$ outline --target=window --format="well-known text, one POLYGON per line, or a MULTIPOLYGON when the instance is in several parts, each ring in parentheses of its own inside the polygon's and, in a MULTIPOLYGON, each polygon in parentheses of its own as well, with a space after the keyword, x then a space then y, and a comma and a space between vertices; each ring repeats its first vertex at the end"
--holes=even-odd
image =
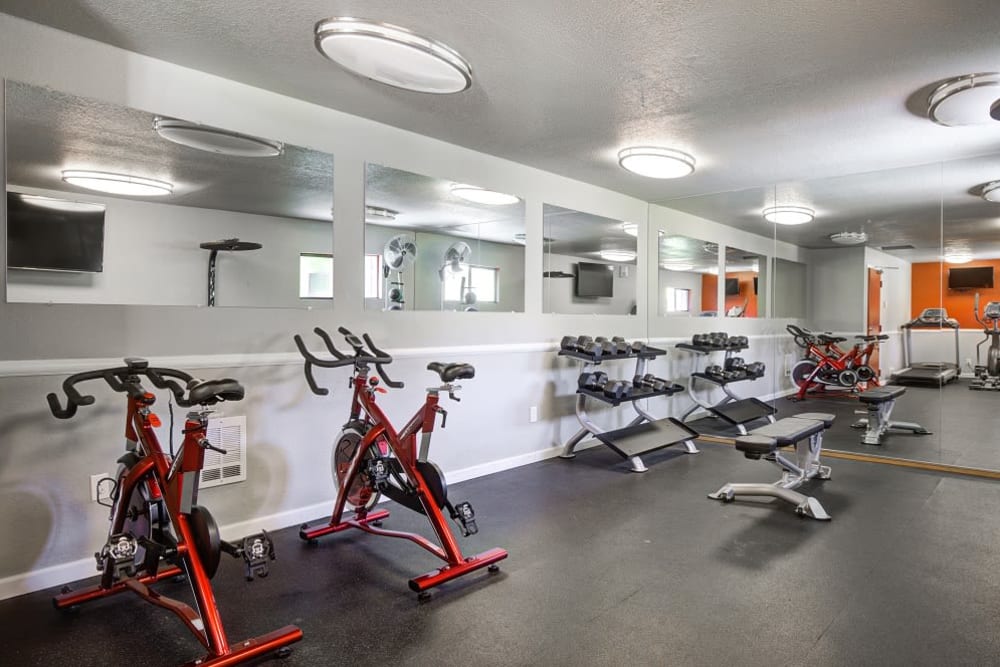
POLYGON ((382 297, 383 291, 383 281, 382 258, 381 254, 365 254, 364 279, 365 299, 378 299, 382 297))
POLYGON ((499 268, 468 265, 465 271, 460 272, 444 271, 444 300, 450 302, 462 302, 462 289, 464 278, 466 292, 470 290, 476 295, 476 303, 497 303, 499 299, 498 290, 498 278, 499 268))
POLYGON ((666 287, 666 312, 689 312, 690 308, 690 289, 682 288, 666 287))
POLYGON ((302 253, 300 257, 300 279, 299 298, 333 299, 333 255, 302 253))

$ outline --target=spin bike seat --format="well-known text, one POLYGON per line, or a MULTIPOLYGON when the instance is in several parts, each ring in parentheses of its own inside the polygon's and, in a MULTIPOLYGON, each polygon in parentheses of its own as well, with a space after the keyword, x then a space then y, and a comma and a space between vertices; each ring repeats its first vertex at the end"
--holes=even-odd
POLYGON ((234 379, 219 379, 217 380, 193 380, 188 387, 188 398, 191 402, 203 405, 212 405, 221 401, 238 401, 243 399, 245 391, 242 385, 234 379))
POLYGON ((438 373, 442 382, 447 383, 460 379, 472 379, 475 375, 475 369, 471 364, 463 363, 455 363, 447 364, 439 362, 432 362, 427 365, 427 369, 438 373))
POLYGON ((887 334, 880 334, 878 335, 856 335, 855 338, 867 342, 887 340, 890 338, 887 334))
POLYGON ((846 341, 847 339, 843 337, 838 337, 830 335, 825 334, 821 334, 817 336, 821 344, 827 344, 838 343, 846 341))

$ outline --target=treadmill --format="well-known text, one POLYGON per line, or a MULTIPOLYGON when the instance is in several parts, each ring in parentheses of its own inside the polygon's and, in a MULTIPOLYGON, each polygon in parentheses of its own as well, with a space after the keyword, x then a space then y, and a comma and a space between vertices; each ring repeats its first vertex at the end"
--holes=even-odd
POLYGON ((955 319, 949 318, 945 308, 926 308, 917 317, 900 326, 904 332, 903 341, 903 369, 892 377, 892 382, 896 384, 931 386, 939 387, 956 380, 960 372, 959 331, 959 322, 955 319), (912 362, 912 329, 953 329, 955 339, 955 362, 912 362))

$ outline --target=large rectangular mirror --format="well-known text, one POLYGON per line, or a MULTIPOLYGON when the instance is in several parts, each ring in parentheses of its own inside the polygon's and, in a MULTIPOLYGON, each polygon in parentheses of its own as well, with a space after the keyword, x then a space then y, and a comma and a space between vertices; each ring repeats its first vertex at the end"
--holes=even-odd
POLYGON ((636 269, 639 226, 634 222, 617 220, 544 203, 543 210, 544 275, 543 288, 543 308, 545 313, 578 314, 607 314, 636 315, 637 287, 636 269))
POLYGON ((728 246, 725 248, 724 311, 726 317, 754 318, 766 315, 765 301, 766 290, 762 289, 766 270, 766 256, 728 246))
POLYGON ((7 301, 18 302, 213 306, 330 307, 332 296, 332 209, 333 156, 320 152, 13 81, 6 82, 7 301))
POLYGON ((369 163, 366 167, 365 246, 365 307, 369 310, 401 311, 407 310, 524 312, 524 255, 525 237, 524 202, 517 196, 369 163))
POLYGON ((658 315, 672 317, 713 317, 718 314, 717 297, 719 266, 719 251, 718 244, 676 234, 668 234, 660 230, 658 236, 658 315))

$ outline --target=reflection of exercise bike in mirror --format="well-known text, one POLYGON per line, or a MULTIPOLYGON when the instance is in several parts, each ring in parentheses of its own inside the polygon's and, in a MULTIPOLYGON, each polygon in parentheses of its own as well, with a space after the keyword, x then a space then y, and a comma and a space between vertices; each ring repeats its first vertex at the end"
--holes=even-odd
POLYGON ((62 408, 54 392, 47 396, 52 415, 64 420, 74 416, 79 406, 94 404, 94 396, 81 395, 74 385, 87 380, 102 379, 115 391, 127 394, 126 453, 118 459, 119 467, 110 495, 110 527, 107 542, 95 556, 102 580, 96 585, 73 593, 67 586, 53 601, 57 608, 64 609, 129 590, 178 616, 209 653, 191 665, 234 665, 273 651, 285 656, 290 649, 286 646, 302 638, 302 631, 293 625, 231 645, 225 633, 210 581, 216 572, 222 552, 245 561, 247 579, 266 576, 275 551, 267 533, 252 534, 234 545, 221 539, 217 525, 207 509, 197 504, 199 481, 206 448, 226 453, 209 442, 206 436, 210 407, 220 402, 242 400, 245 389, 233 379, 201 381, 180 370, 150 367, 146 360, 129 358, 122 367, 97 370, 72 375, 62 383, 68 406, 62 408), (171 391, 178 406, 193 408, 186 416, 183 440, 176 454, 164 452, 153 429, 161 423, 151 408, 156 398, 140 384, 144 376, 157 387, 171 391), (192 590, 195 607, 158 594, 149 585, 184 574, 192 590))
POLYGON ((388 287, 385 291, 385 310, 393 311, 405 309, 405 285, 403 279, 403 271, 414 263, 417 257, 417 248, 415 242, 404 235, 398 235, 391 238, 384 247, 382 256, 383 262, 383 280, 387 281, 388 287), (396 280, 388 281, 394 271, 396 280))
POLYGON ((817 334, 791 324, 785 328, 804 351, 804 357, 792 367, 791 377, 798 390, 792 400, 803 400, 807 394, 832 388, 848 389, 852 391, 860 391, 871 386, 879 386, 878 375, 871 362, 880 342, 889 338, 885 334, 862 336, 856 336, 857 342, 848 350, 841 349, 838 345, 848 339, 827 334, 817 334))
POLYGON ((330 390, 317 386, 312 367, 330 368, 353 366, 353 393, 349 419, 335 441, 332 457, 332 471, 338 491, 332 515, 326 524, 315 527, 302 526, 300 537, 313 545, 318 537, 352 528, 378 535, 409 540, 446 562, 438 569, 409 580, 409 587, 424 599, 428 589, 481 568, 498 571, 497 562, 507 557, 506 550, 494 548, 472 557, 464 557, 442 512, 445 508, 467 537, 478 532, 471 503, 464 502, 454 505, 449 501, 444 474, 428 458, 431 436, 438 413, 442 415, 442 428, 446 422, 447 412, 439 406, 439 395, 445 391, 452 400, 460 387, 454 381, 473 378, 476 370, 467 363, 431 363, 426 367, 439 375, 442 385, 427 389, 426 401, 399 432, 376 403, 376 395, 387 391, 379 385, 379 377, 388 388, 402 388, 403 383, 390 380, 382 367, 392 362, 392 357, 377 348, 366 333, 363 342, 342 326, 339 331, 355 352, 352 357, 337 350, 326 332, 317 326, 315 330, 334 359, 320 359, 308 351, 299 335, 293 338, 305 361, 305 375, 312 392, 325 396, 330 390), (382 493, 398 503, 427 517, 441 546, 417 534, 380 529, 381 521, 390 514, 387 510, 372 511, 382 493), (345 510, 354 514, 353 518, 343 519, 345 510), (373 364, 378 377, 368 375, 373 364))
POLYGON ((983 326, 985 338, 977 344, 976 365, 974 369, 975 377, 970 384, 970 389, 977 390, 1000 390, 1000 302, 994 301, 988 302, 983 309, 981 318, 979 312, 980 295, 976 293, 974 303, 974 315, 977 322, 983 326), (989 340, 990 344, 987 352, 985 365, 981 363, 981 346, 989 340))

